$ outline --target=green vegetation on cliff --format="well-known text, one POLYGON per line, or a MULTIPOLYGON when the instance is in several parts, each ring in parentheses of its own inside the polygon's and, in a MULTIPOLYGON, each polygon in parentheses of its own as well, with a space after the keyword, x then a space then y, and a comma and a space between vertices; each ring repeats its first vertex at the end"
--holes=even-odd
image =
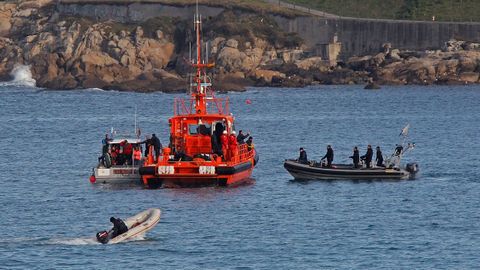
POLYGON ((431 20, 434 16, 436 21, 480 21, 480 0, 360 0, 285 0, 287 2, 317 9, 340 16, 355 17, 385 19, 431 20))

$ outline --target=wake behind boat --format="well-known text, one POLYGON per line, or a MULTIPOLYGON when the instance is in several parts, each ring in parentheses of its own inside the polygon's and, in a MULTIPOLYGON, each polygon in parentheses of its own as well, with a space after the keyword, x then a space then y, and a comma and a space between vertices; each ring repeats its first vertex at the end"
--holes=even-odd
MULTIPOLYGON (((394 151, 389 158, 387 158, 384 165, 382 161, 380 166, 370 166, 371 160, 371 155, 369 161, 356 164, 331 164, 331 162, 324 161, 320 162, 310 161, 306 160, 306 154, 302 148, 300 149, 301 153, 299 159, 293 160, 294 159, 285 160, 284 167, 295 179, 300 180, 329 179, 329 180, 342 179, 362 179, 366 180, 373 179, 409 179, 414 178, 418 171, 418 167, 417 163, 409 163, 404 166, 400 165, 403 155, 415 147, 415 143, 406 143, 406 138, 408 134, 409 124, 401 131, 402 140, 401 144, 397 144, 394 151)), ((329 147, 331 153, 333 161, 333 150, 329 147)), ((358 160, 358 151, 357 153, 357 162, 358 160)))

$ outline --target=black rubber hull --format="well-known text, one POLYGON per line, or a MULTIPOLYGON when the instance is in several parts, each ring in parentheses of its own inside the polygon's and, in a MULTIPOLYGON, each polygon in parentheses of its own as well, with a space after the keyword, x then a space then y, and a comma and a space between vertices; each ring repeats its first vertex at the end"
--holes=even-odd
POLYGON ((366 179, 364 180, 373 179, 407 179, 411 177, 410 173, 407 171, 402 169, 398 170, 381 168, 365 169, 367 168, 356 169, 345 166, 329 168, 323 167, 314 167, 307 164, 301 164, 295 161, 288 160, 284 162, 284 167, 296 180, 310 180, 323 179, 327 180, 346 179, 366 179))

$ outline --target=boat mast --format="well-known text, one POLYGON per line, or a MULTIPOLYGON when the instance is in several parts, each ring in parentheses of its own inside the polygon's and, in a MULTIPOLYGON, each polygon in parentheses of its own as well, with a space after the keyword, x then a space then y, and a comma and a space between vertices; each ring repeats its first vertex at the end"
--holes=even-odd
POLYGON ((196 38, 197 56, 196 63, 192 63, 192 66, 196 68, 196 75, 194 81, 195 81, 196 89, 197 90, 192 93, 192 97, 195 98, 195 108, 197 114, 207 114, 206 103, 206 93, 207 85, 203 83, 202 78, 203 73, 205 73, 204 69, 208 67, 208 64, 202 63, 202 59, 201 55, 202 53, 201 28, 201 18, 199 14, 198 7, 198 0, 197 0, 196 7, 196 12, 194 21, 196 33, 196 38))

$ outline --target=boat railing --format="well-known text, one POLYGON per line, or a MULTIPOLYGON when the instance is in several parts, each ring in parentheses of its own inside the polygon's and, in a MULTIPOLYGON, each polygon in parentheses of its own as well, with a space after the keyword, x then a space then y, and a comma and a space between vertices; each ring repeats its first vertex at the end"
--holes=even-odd
POLYGON ((249 149, 247 144, 240 144, 238 148, 238 154, 234 156, 232 161, 236 163, 237 162, 243 162, 251 159, 252 158, 253 158, 254 153, 253 148, 251 149, 249 149))
MULTIPOLYGON (((205 98, 206 102, 207 114, 215 114, 228 115, 230 111, 229 110, 229 101, 228 97, 224 98, 207 97, 205 98)), ((179 115, 191 115, 196 113, 195 108, 195 98, 183 99, 185 98, 175 98, 174 103, 174 115, 178 116, 179 115)))

